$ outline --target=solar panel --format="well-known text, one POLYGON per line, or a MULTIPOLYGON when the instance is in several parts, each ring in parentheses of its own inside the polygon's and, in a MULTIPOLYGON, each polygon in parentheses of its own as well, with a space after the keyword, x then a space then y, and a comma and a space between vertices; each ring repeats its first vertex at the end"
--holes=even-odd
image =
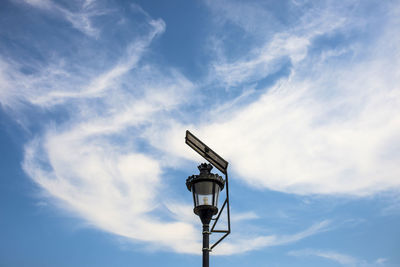
POLYGON ((205 159, 210 162, 210 163, 224 174, 226 174, 227 166, 228 166, 228 162, 226 161, 220 156, 195 136, 187 130, 186 132, 185 143, 188 145, 198 153, 205 159))

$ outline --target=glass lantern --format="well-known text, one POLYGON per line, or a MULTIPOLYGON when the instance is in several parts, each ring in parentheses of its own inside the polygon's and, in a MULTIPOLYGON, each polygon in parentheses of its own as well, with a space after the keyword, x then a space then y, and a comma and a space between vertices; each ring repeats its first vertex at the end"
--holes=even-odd
POLYGON ((218 214, 218 199, 219 193, 224 187, 225 182, 222 177, 217 174, 210 173, 211 169, 213 168, 211 164, 202 163, 198 167, 200 174, 198 175, 193 175, 189 177, 186 181, 187 189, 192 192, 193 196, 194 206, 194 213, 200 216, 205 210, 212 215, 218 214))

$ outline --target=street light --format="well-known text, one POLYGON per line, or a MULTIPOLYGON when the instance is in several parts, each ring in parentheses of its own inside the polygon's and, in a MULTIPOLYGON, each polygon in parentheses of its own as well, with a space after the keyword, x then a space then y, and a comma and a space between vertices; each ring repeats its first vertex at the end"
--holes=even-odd
POLYGON ((189 176, 186 181, 187 189, 192 192, 194 205, 194 213, 199 216, 203 225, 203 246, 202 250, 203 254, 203 267, 209 267, 209 252, 217 245, 228 235, 230 234, 230 215, 229 202, 228 179, 227 170, 228 162, 221 157, 196 137, 188 131, 186 131, 186 135, 185 142, 211 164, 203 163, 198 166, 200 173, 201 174, 189 176), (214 229, 219 219, 221 214, 226 206, 228 229, 224 230, 216 230, 214 229), (218 213, 218 199, 220 191, 224 190, 224 185, 226 185, 226 198, 221 208, 218 213), (212 233, 225 233, 222 237, 210 247, 209 244, 209 235, 212 233), (212 173, 211 172, 213 165, 225 175, 225 181, 220 175, 212 173), (210 231, 210 220, 214 220, 213 224, 210 231), (216 214, 216 218, 211 218, 216 214))
POLYGON ((201 174, 189 176, 186 181, 186 185, 189 191, 191 191, 193 195, 194 207, 194 213, 199 216, 203 225, 203 267, 209 267, 209 239, 210 231, 209 224, 212 218, 212 216, 218 214, 218 200, 219 192, 223 189, 225 181, 217 174, 210 173, 211 169, 213 168, 211 164, 203 163, 198 166, 201 174))
POLYGON ((186 181, 186 185, 189 191, 191 191, 193 195, 194 207, 194 213, 199 216, 203 224, 209 225, 212 216, 218 214, 218 199, 219 193, 224 187, 225 182, 223 178, 217 174, 210 173, 211 169, 213 168, 211 164, 203 163, 198 166, 200 173, 201 174, 189 176, 186 181))

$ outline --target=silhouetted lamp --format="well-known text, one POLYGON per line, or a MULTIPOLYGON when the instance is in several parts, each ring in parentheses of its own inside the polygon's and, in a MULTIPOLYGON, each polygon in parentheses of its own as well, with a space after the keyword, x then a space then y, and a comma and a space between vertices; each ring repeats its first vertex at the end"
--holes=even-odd
POLYGON ((186 186, 192 193, 194 204, 194 213, 199 216, 203 225, 203 229, 202 233, 203 237, 203 244, 202 248, 203 260, 203 267, 209 267, 209 252, 231 233, 230 220, 229 196, 228 175, 227 169, 229 163, 225 160, 190 132, 186 131, 185 143, 198 153, 211 164, 203 163, 198 166, 200 173, 201 174, 189 176, 186 181, 186 186), (227 229, 223 230, 219 229, 214 229, 225 207, 227 218, 227 229), (209 235, 212 233, 219 233, 223 234, 210 248, 209 235), (224 200, 220 210, 218 208, 218 200, 219 194, 224 188, 225 185, 226 199, 224 200), (224 180, 220 175, 211 173, 213 166, 221 172, 225 176, 224 180), (212 219, 214 221, 210 231, 209 223, 212 219), (212 218, 215 214, 216 218, 212 218))
POLYGON ((199 216, 203 224, 207 224, 208 225, 213 215, 216 215, 218 212, 218 200, 219 192, 223 190, 225 181, 222 177, 217 174, 214 174, 209 171, 213 168, 211 164, 203 163, 198 166, 200 173, 201 174, 189 176, 186 181, 186 185, 189 191, 191 191, 193 195, 194 207, 194 213, 199 216))

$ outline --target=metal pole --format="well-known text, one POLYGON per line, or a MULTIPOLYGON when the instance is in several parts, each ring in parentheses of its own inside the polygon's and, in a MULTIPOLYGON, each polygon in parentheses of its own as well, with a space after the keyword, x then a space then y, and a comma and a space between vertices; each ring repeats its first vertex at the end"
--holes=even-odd
POLYGON ((209 245, 209 234, 210 236, 209 228, 209 224, 203 224, 203 267, 209 267, 209 250, 210 252, 209 245))

